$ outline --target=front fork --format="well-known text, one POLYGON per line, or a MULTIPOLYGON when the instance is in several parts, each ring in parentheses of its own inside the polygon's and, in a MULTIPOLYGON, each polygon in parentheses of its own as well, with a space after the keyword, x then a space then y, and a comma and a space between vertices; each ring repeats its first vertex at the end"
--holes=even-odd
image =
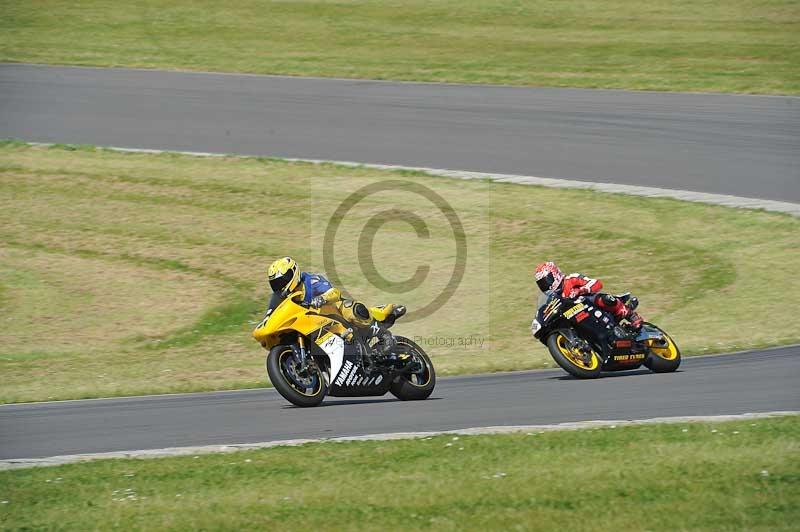
MULTIPOLYGON (((568 335, 565 335, 572 346, 582 354, 587 363, 589 361, 591 351, 597 351, 588 341, 582 338, 572 329, 568 329, 568 335)), ((598 353, 598 354, 605 365, 609 356, 605 349, 598 353)))
POLYGON ((295 356, 299 362, 299 368, 302 372, 306 372, 308 368, 308 356, 306 347, 305 343, 305 339, 302 335, 298 335, 298 340, 297 344, 293 344, 292 347, 295 356))

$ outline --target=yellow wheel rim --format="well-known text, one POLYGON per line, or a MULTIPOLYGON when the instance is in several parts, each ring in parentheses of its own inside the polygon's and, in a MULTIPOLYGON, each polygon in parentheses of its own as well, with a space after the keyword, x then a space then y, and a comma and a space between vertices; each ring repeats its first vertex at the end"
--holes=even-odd
POLYGON ((591 371, 596 369, 599 365, 599 358, 595 352, 591 350, 591 357, 588 363, 584 360, 583 354, 576 350, 568 348, 565 343, 565 338, 563 335, 559 334, 557 338, 557 345, 559 350, 570 363, 582 369, 591 371))
POLYGON ((678 351, 677 347, 670 337, 665 334, 664 333, 664 337, 667 342, 666 346, 654 346, 654 341, 651 341, 649 348, 652 353, 658 356, 663 359, 668 360, 675 360, 678 356, 678 351))

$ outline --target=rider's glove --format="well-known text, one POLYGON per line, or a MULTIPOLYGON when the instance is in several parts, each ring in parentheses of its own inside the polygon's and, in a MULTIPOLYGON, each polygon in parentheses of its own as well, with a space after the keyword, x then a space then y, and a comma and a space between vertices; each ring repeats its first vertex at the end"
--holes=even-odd
POLYGON ((322 296, 316 296, 311 300, 310 305, 312 307, 317 309, 323 306, 326 302, 325 298, 322 296))

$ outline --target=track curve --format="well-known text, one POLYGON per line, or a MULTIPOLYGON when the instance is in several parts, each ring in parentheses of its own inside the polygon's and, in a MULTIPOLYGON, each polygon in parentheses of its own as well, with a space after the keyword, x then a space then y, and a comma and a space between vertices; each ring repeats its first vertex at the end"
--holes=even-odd
MULTIPOLYGON (((680 189, 800 203, 800 98, 488 87, 61 67, 0 64, 0 137, 46 142, 88 143, 117 146, 344 160, 544 176, 680 189)), ((430 401, 408 404, 388 398, 346 400, 331 398, 320 409, 302 410, 289 406, 273 389, 0 406, 0 459, 291 439, 591 420, 727 414, 800 409, 800 394, 796 391, 800 368, 800 345, 724 356, 686 359, 679 373, 658 376, 642 370, 595 381, 572 381, 557 369, 442 379, 430 401)))
POLYGON ((800 201, 800 97, 718 95, 454 85, 244 75, 0 64, 0 138, 17 138, 29 141, 83 143, 126 147, 341 160, 465 170, 627 184, 793 202, 800 201))
POLYGON ((602 379, 590 381, 573 380, 560 370, 528 371, 441 379, 431 399, 420 402, 402 402, 390 397, 354 399, 328 398, 321 408, 306 409, 294 408, 271 389, 0 406, 0 459, 38 458, 60 455, 203 445, 247 443, 300 438, 319 438, 400 432, 459 429, 484 426, 521 425, 605 419, 638 419, 667 416, 736 414, 800 409, 800 395, 796 385, 800 377, 800 345, 763 351, 685 359, 679 372, 672 374, 653 374, 645 370, 614 374, 602 379))

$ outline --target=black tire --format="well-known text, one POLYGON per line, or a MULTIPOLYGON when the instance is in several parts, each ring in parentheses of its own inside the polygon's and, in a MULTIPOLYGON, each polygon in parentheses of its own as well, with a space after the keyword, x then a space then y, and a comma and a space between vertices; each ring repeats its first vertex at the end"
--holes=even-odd
POLYGON ((403 401, 414 400, 423 400, 428 398, 433 391, 436 381, 435 371, 432 362, 424 350, 415 343, 407 338, 400 336, 395 336, 399 348, 404 350, 412 355, 417 363, 422 365, 422 370, 409 375, 402 375, 396 378, 394 382, 390 385, 390 391, 394 396, 403 401))
POLYGON ((651 347, 647 358, 643 364, 655 373, 664 373, 673 372, 677 370, 681 363, 681 356, 679 348, 672 338, 664 331, 658 327, 650 323, 645 323, 644 325, 650 326, 663 334, 668 341, 667 347, 663 349, 655 349, 651 347))
POLYGON ((299 385, 292 382, 291 372, 294 359, 294 354, 291 346, 285 345, 272 347, 267 358, 266 366, 269 377, 276 390, 286 399, 293 404, 300 407, 309 407, 318 406, 323 400, 327 394, 327 387, 325 379, 320 369, 315 367, 316 374, 308 377, 313 386, 309 388, 311 393, 300 392, 299 385), (292 360, 287 359, 292 356, 292 360))
POLYGON ((591 379, 599 377, 602 370, 602 361, 599 355, 594 351, 591 352, 591 363, 587 364, 582 364, 571 358, 561 350, 570 351, 563 342, 568 338, 562 330, 556 330, 547 337, 547 345, 551 355, 558 365, 568 373, 578 378, 585 379, 591 379))

